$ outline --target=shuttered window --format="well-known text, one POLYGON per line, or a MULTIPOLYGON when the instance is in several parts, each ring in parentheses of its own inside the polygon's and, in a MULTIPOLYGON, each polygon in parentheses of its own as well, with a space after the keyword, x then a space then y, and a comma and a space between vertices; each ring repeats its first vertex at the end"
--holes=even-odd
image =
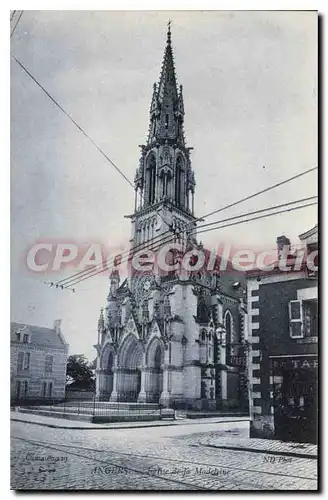
POLYGON ((23 393, 25 398, 27 397, 28 393, 28 383, 29 382, 25 381, 23 383, 23 389, 24 393, 23 393))
POLYGON ((29 370, 30 362, 30 353, 25 353, 24 358, 23 365, 23 369, 25 370, 29 370))
POLYGON ((290 338, 301 338, 304 336, 303 329, 303 317, 302 300, 293 300, 289 302, 289 318, 290 338))
POLYGON ((20 352, 18 353, 17 368, 17 372, 22 371, 23 367, 24 353, 25 352, 20 352))
POLYGON ((17 381, 16 386, 16 396, 18 400, 20 397, 21 386, 21 382, 19 381, 17 381))

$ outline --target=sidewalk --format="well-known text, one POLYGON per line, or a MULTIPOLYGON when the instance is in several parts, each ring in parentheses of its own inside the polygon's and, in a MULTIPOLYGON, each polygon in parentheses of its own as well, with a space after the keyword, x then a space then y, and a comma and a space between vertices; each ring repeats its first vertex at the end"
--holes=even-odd
MULTIPOLYGON (((208 435, 201 435, 190 437, 193 446, 200 446, 237 451, 245 451, 257 453, 263 453, 274 456, 282 456, 317 459, 317 446, 313 444, 303 443, 282 442, 277 440, 250 438, 241 437, 238 432, 235 437, 229 437, 222 435, 218 436, 218 432, 213 431, 208 435)), ((177 418, 176 420, 168 421, 132 422, 119 422, 108 424, 95 424, 87 422, 48 417, 25 413, 20 413, 17 411, 11 411, 11 420, 13 421, 60 429, 83 430, 127 429, 133 429, 149 427, 179 426, 235 422, 248 422, 250 417, 219 417, 196 419, 177 418)))
POLYGON ((250 451, 256 453, 265 453, 269 455, 274 455, 304 458, 317 458, 317 445, 306 443, 283 442, 278 440, 235 437, 216 437, 213 433, 213 436, 200 437, 198 441, 198 445, 203 446, 216 448, 243 451, 250 451))
POLYGON ((210 424, 222 422, 249 422, 249 417, 219 417, 196 419, 190 420, 178 417, 176 420, 162 421, 117 422, 108 424, 97 424, 86 422, 58 418, 48 417, 25 413, 21 413, 17 411, 11 411, 11 421, 16 421, 54 428, 82 430, 83 429, 89 430, 114 429, 126 429, 152 427, 186 425, 206 424, 210 424))

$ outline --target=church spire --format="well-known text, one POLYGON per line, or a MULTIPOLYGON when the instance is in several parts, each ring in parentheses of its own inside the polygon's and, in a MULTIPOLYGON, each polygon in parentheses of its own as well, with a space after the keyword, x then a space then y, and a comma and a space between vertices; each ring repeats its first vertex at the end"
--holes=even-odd
POLYGON ((166 46, 161 71, 158 88, 158 96, 161 103, 171 94, 170 98, 171 97, 177 99, 177 87, 175 71, 173 53, 171 41, 171 34, 170 21, 168 26, 166 46))
POLYGON ((150 110, 150 124, 148 138, 148 145, 159 140, 163 141, 168 140, 179 142, 184 146, 184 137, 182 127, 184 115, 182 91, 182 87, 180 87, 180 92, 178 92, 175 70, 173 52, 171 38, 171 30, 170 26, 171 22, 169 20, 168 27, 166 45, 158 85, 154 84, 153 93, 150 110))
POLYGON ((185 112, 182 85, 178 86, 176 77, 171 36, 171 21, 168 26, 165 50, 158 83, 153 85, 153 89, 150 108, 150 126, 146 145, 141 146, 141 155, 135 179, 135 211, 136 217, 133 235, 134 243, 141 243, 149 240, 160 232, 165 230, 158 216, 160 210, 164 211, 161 219, 166 220, 167 217, 171 217, 178 230, 182 230, 186 217, 192 219, 193 215, 193 202, 195 181, 191 165, 190 152, 191 148, 187 147, 184 135, 184 118, 185 112), (139 216, 147 209, 147 216, 139 221, 139 216), (156 207, 156 213, 149 210, 151 206, 156 207), (170 215, 165 212, 170 205, 170 215), (172 207, 176 211, 173 215, 172 207))

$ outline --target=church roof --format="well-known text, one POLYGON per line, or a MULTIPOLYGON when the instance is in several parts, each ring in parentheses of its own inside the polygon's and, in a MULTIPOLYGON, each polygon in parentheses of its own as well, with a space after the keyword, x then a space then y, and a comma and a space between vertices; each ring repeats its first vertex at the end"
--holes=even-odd
POLYGON ((218 287, 221 294, 229 296, 235 298, 240 298, 240 293, 237 288, 232 285, 239 282, 241 286, 246 286, 246 274, 242 272, 234 271, 228 271, 230 272, 225 272, 220 275, 218 287))
POLYGON ((63 336, 60 332, 60 334, 54 329, 32 325, 25 324, 21 323, 11 322, 11 342, 18 342, 17 333, 27 334, 31 336, 31 342, 26 345, 34 345, 47 347, 62 348, 66 348, 67 345, 63 336))

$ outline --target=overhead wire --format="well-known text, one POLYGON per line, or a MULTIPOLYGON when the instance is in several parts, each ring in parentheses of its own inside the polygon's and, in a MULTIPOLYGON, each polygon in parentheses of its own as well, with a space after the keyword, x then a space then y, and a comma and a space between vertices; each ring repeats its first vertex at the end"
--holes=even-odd
POLYGON ((11 37, 12 37, 15 31, 22 16, 24 11, 22 10, 14 27, 12 31, 11 32, 10 38, 11 37))
POLYGON ((206 229, 199 232, 199 234, 232 226, 244 223, 252 222, 252 221, 261 219, 277 215, 284 213, 293 211, 312 206, 317 204, 317 202, 313 202, 313 203, 306 204, 298 207, 294 207, 276 212, 262 215, 261 216, 253 217, 250 219, 227 224, 217 227, 206 229))
POLYGON ((200 221, 205 218, 209 217, 226 209, 231 208, 242 202, 247 201, 267 192, 275 188, 282 186, 291 181, 301 177, 317 169, 319 167, 314 166, 287 179, 279 182, 260 191, 254 193, 238 200, 222 208, 217 209, 204 215, 195 221, 200 221))
MULTIPOLYGON (((283 185, 304 175, 318 168, 316 166, 277 183, 262 190, 242 198, 234 202, 193 220, 184 228, 180 230, 174 230, 171 223, 170 225, 161 215, 158 211, 156 212, 167 226, 170 229, 160 236, 163 237, 167 234, 173 233, 173 238, 177 237, 191 225, 196 223, 197 221, 201 221, 210 216, 233 207, 243 202, 265 193, 273 189, 283 185)), ((121 170, 98 145, 84 130, 76 121, 58 102, 43 86, 19 60, 13 55, 13 58, 26 73, 50 99, 68 118, 105 158, 129 184, 134 190, 135 186, 121 170)), ((80 277, 84 276, 86 280, 93 269, 91 270, 87 270, 81 271, 69 277, 54 283, 56 287, 63 288, 62 283, 67 284, 73 280, 73 276, 80 277)), ((22 11, 11 35, 13 34, 24 11, 22 11)), ((207 230, 198 232, 198 234, 209 231, 207 230)), ((101 264, 102 269, 101 272, 103 272, 103 264, 101 264)), ((200 228, 206 226, 198 226, 200 228)))
MULTIPOLYGON (((121 260, 120 265, 125 263, 133 259, 134 255, 143 250, 154 251, 158 250, 163 244, 171 243, 175 240, 176 236, 172 234, 169 234, 159 242, 154 242, 149 245, 149 242, 145 242, 148 244, 143 249, 139 250, 133 254, 128 256, 121 260)), ((65 289, 66 285, 73 286, 77 284, 93 277, 97 275, 101 274, 105 271, 113 269, 115 266, 109 269, 105 266, 98 270, 93 270, 89 276, 85 276, 68 282, 63 285, 59 285, 65 289)))
POLYGON ((315 199, 318 196, 310 196, 312 197, 308 197, 293 201, 284 203, 270 207, 265 208, 256 210, 251 212, 248 212, 244 214, 240 214, 235 216, 204 224, 201 225, 197 227, 197 230, 206 227, 211 226, 228 221, 251 215, 253 215, 271 210, 296 204, 297 203, 301 203, 315 199))
MULTIPOLYGON (((76 121, 71 114, 66 111, 59 103, 32 74, 25 66, 25 65, 18 60, 13 54, 12 56, 17 63, 23 70, 36 84, 47 96, 62 112, 78 129, 92 144, 104 158, 108 161, 133 189, 135 189, 134 185, 124 173, 116 164, 91 137, 76 121)), ((166 225, 172 229, 166 220, 162 216, 158 211, 157 213, 166 225)), ((144 196, 141 194, 142 197, 144 201, 144 196)))
POLYGON ((148 241, 139 244, 124 252, 113 257, 110 257, 103 262, 94 266, 91 266, 91 268, 78 272, 68 277, 52 283, 57 287, 62 288, 62 284, 67 285, 76 280, 81 278, 86 279, 92 274, 99 269, 100 273, 108 270, 108 266, 113 266, 110 268, 113 268, 128 260, 133 258, 134 254, 140 251, 149 249, 149 245, 159 244, 165 242, 166 238, 170 237, 174 238, 176 236, 171 234, 167 231, 165 236, 161 235, 154 238, 148 241), (123 261, 126 256, 128 258, 123 261), (160 240, 156 241, 157 237, 160 240))
MULTIPOLYGON (((249 219, 230 223, 216 227, 199 231, 198 234, 211 231, 223 228, 250 222, 256 220, 292 211, 297 210, 311 206, 315 205, 316 202, 307 204, 295 207, 291 207, 284 210, 278 211, 272 213, 268 213, 257 217, 253 217, 249 219)), ((270 207, 256 211, 248 213, 242 214, 230 218, 224 219, 220 223, 225 222, 250 215, 266 212, 280 208, 284 206, 289 206, 292 204, 298 203, 302 201, 315 198, 316 197, 309 197, 302 200, 296 200, 296 201, 278 205, 274 207, 270 207)), ((100 269, 99 271, 94 271, 92 275, 86 277, 82 277, 79 279, 73 280, 62 287, 64 289, 68 287, 66 285, 74 286, 81 282, 93 277, 104 272, 104 269, 100 269)), ((152 244, 147 247, 148 250, 153 251, 157 250, 159 247, 156 248, 152 246, 164 243, 170 243, 175 239, 175 235, 171 235, 163 242, 156 242, 152 244)), ((121 264, 126 262, 132 258, 130 257, 126 259, 122 259, 121 264)), ((217 224, 221 221, 217 221, 216 224, 217 224)))
MULTIPOLYGON (((318 167, 313 167, 309 169, 291 177, 266 188, 264 190, 258 191, 249 195, 230 204, 222 207, 215 211, 211 212, 211 214, 220 212, 237 205, 243 202, 256 197, 263 193, 276 188, 277 187, 287 183, 295 179, 305 175, 312 171, 318 167)), ((81 271, 71 276, 57 282, 57 283, 61 283, 71 279, 74 276, 83 275, 81 274, 89 271, 87 270, 81 271)), ((176 231, 175 236, 179 236, 183 231, 187 230, 190 225, 195 223, 195 221, 190 221, 192 222, 188 223, 184 229, 176 231)), ((168 231, 165 233, 158 237, 164 237, 167 232, 167 234, 171 231, 168 231)), ((197 219, 198 220, 202 220, 207 216, 204 216, 197 219)), ((132 247, 129 252, 133 251, 135 247, 132 247)), ((199 226, 197 229, 197 234, 199 228, 204 226, 199 226)), ((103 264, 99 264, 100 267, 103 264)))

